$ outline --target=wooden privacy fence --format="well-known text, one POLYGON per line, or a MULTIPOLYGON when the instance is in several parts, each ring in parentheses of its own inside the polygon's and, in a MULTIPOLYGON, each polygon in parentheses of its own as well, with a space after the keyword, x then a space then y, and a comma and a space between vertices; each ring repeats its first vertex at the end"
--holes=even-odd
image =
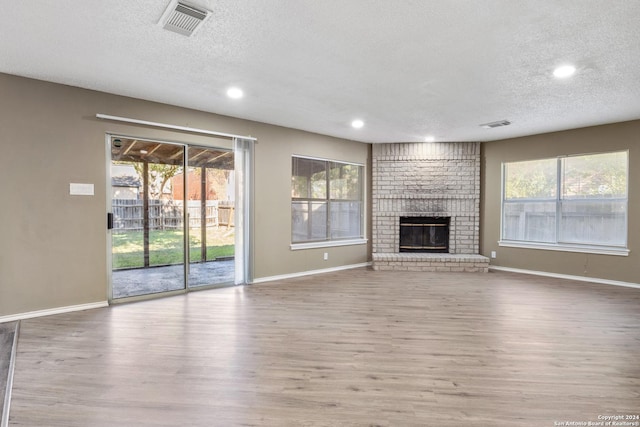
MULTIPOLYGON (((234 210, 233 202, 213 200, 206 201, 205 213, 205 221, 202 221, 202 206, 200 200, 189 200, 187 204, 187 213, 189 221, 189 227, 200 228, 205 222, 207 227, 225 226, 229 227, 233 226, 234 210)), ((149 200, 149 230, 174 230, 183 228, 183 213, 184 209, 182 201, 166 200, 149 200)), ((112 201, 112 208, 114 220, 113 232, 139 231, 144 229, 144 209, 143 200, 131 199, 114 199, 112 201)))

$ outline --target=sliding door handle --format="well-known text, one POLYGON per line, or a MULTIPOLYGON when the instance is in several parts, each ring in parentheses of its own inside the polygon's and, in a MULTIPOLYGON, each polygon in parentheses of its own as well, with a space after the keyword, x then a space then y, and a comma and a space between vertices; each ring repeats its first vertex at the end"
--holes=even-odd
POLYGON ((113 213, 109 212, 108 214, 107 212, 107 229, 109 230, 113 229, 113 213))

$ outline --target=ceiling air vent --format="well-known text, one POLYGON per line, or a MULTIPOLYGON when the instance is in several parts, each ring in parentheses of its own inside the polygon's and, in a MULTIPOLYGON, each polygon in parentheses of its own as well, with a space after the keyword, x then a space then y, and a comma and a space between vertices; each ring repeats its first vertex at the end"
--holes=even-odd
POLYGON ((507 120, 502 120, 498 121, 482 124, 478 126, 488 129, 505 126, 507 126, 511 124, 511 122, 507 120))
POLYGON ((188 36, 192 35, 207 18, 211 13, 209 11, 192 6, 182 2, 176 2, 172 1, 160 20, 160 24, 166 29, 174 32, 188 36))

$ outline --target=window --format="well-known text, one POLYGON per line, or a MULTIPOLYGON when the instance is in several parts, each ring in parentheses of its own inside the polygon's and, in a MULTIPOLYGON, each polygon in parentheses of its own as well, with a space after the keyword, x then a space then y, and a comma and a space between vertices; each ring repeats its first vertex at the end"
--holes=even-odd
POLYGON ((363 194, 363 165, 300 157, 292 157, 292 185, 291 189, 292 203, 292 243, 300 243, 355 239, 363 239, 363 217, 364 213, 363 194))
POLYGON ((591 252, 599 249, 626 252, 627 234, 627 191, 628 152, 596 154, 507 163, 503 164, 503 199, 501 244, 520 243, 524 246, 548 245, 566 249, 574 249, 591 252))

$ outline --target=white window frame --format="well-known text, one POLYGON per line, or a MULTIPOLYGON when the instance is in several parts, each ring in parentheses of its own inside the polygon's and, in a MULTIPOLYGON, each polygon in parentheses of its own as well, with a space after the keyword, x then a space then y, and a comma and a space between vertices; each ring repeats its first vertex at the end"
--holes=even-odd
POLYGON ((628 212, 629 186, 629 150, 617 150, 615 151, 592 153, 586 153, 574 155, 535 159, 528 159, 509 162, 502 162, 501 169, 501 194, 500 237, 498 244, 501 247, 507 247, 558 251, 623 256, 628 256, 630 252, 628 245, 629 216, 628 212), (611 245, 599 245, 589 244, 567 243, 559 241, 560 231, 560 213, 562 182, 561 164, 563 159, 569 157, 579 157, 593 155, 615 153, 626 152, 626 178, 627 192, 625 200, 625 240, 624 245, 617 246, 611 245), (508 240, 503 238, 504 234, 505 196, 506 165, 512 163, 531 160, 547 160, 554 159, 557 161, 556 204, 556 220, 555 243, 550 243, 508 240))
MULTIPOLYGON (((291 238, 290 250, 300 250, 316 248, 336 247, 345 246, 360 245, 367 244, 367 208, 367 172, 366 165, 362 163, 352 162, 347 161, 293 154, 291 157, 292 159, 297 158, 321 161, 326 162, 331 162, 348 165, 352 165, 362 167, 361 188, 362 195, 361 224, 361 238, 330 239, 330 237, 324 240, 313 241, 293 243, 293 234, 291 238)), ((290 227, 291 234, 293 232, 292 227, 290 227)))

